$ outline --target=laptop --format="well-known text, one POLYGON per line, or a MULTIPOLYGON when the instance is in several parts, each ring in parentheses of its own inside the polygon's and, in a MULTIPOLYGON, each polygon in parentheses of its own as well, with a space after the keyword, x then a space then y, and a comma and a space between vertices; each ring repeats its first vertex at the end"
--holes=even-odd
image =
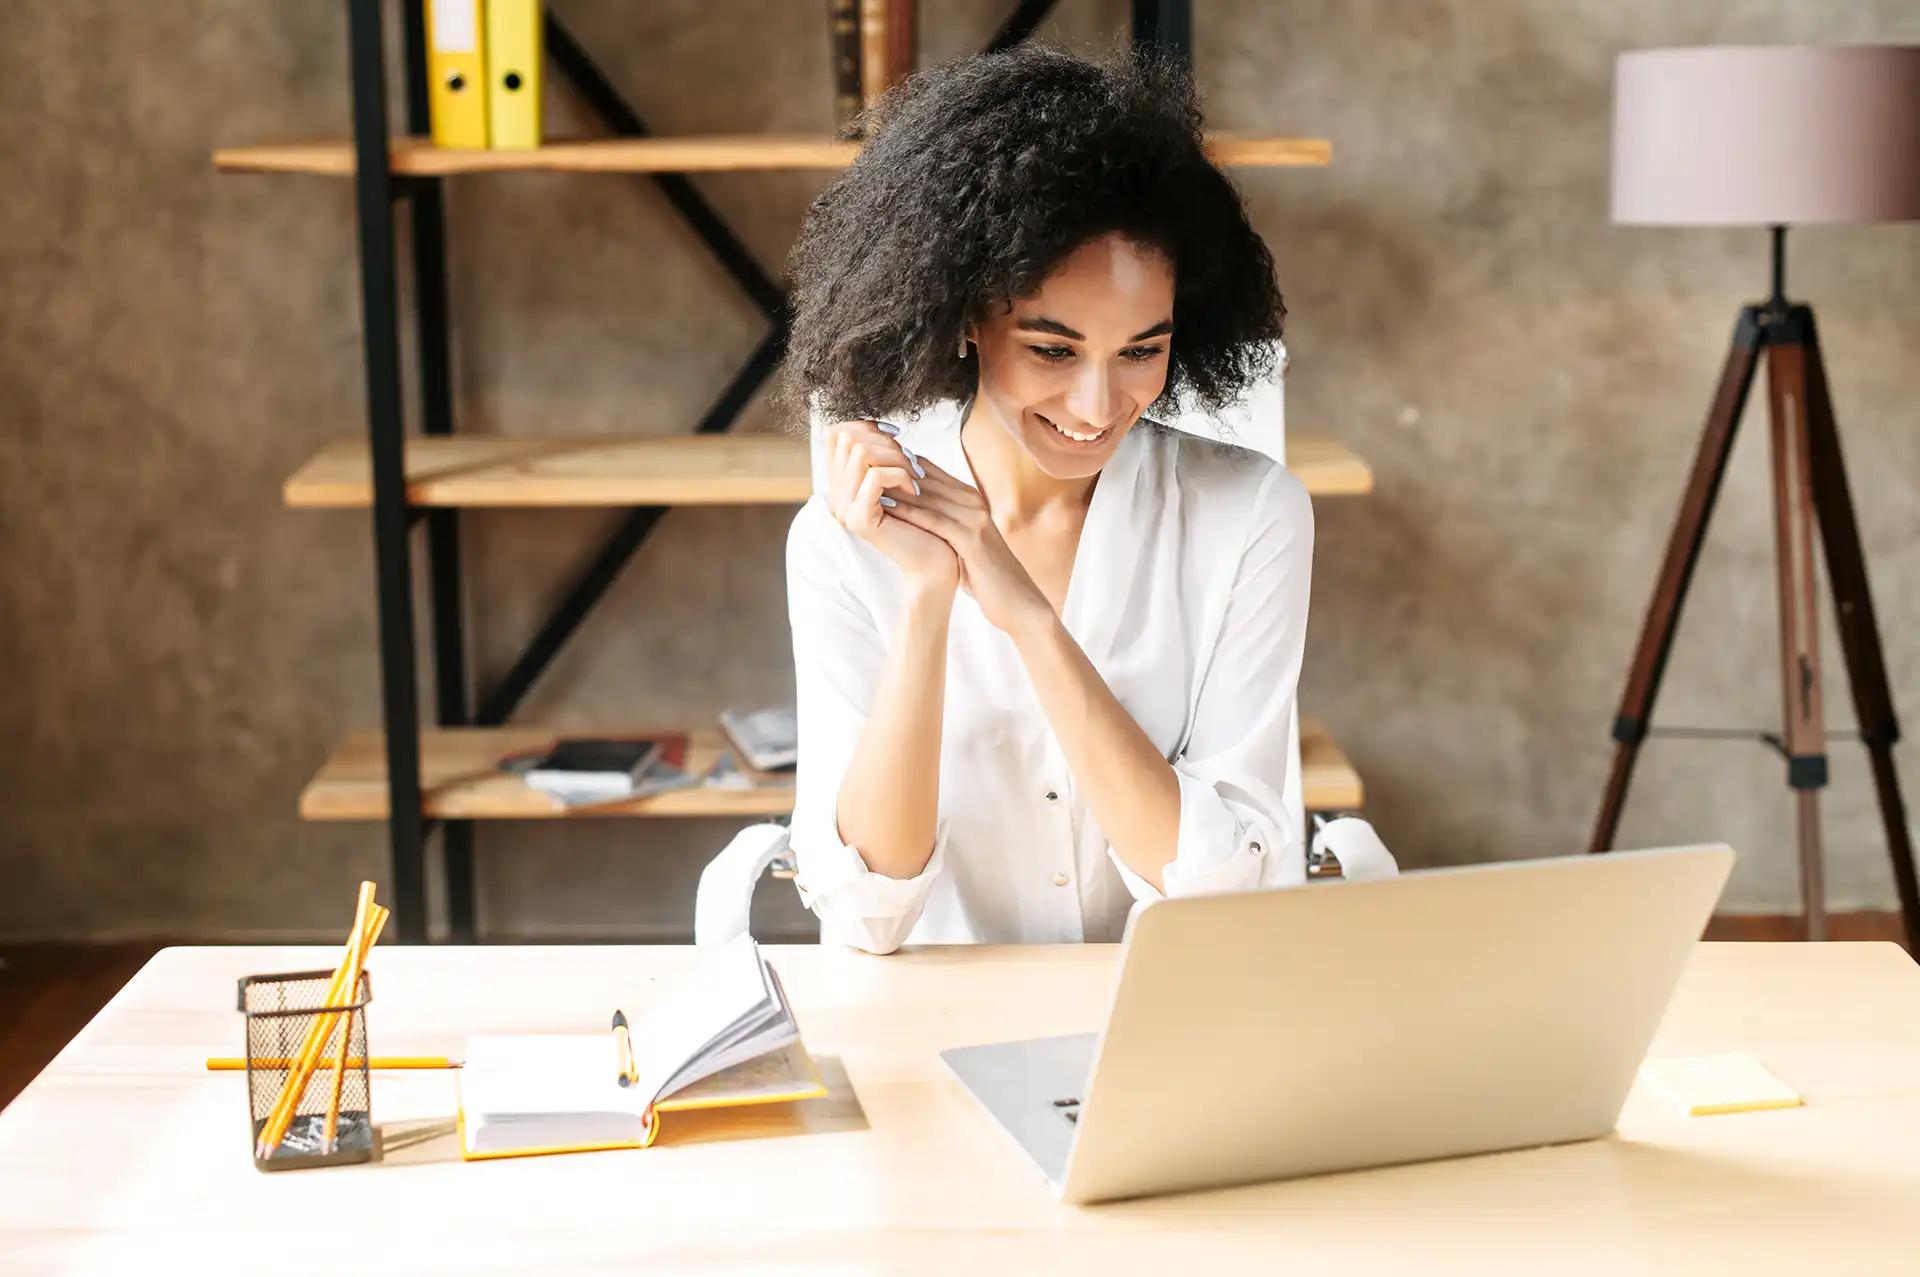
POLYGON ((1733 864, 1733 849, 1719 844, 1409 872, 1395 878, 1152 902, 1135 914, 1125 937, 1120 979, 1102 1032, 968 1047, 942 1052, 947 1068, 1038 1166, 1064 1201, 1084 1203, 1591 1139, 1609 1133, 1733 864))

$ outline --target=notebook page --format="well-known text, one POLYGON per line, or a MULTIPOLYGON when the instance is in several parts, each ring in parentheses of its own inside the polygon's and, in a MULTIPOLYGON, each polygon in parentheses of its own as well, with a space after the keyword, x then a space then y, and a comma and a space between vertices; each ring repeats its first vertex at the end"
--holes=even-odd
POLYGON ((781 1049, 765 1053, 676 1090, 657 1102, 661 1111, 802 1098, 825 1094, 825 1087, 811 1058, 797 1041, 781 1049))
POLYGON ((678 1071, 743 1024, 756 1022, 774 1000, 756 944, 747 934, 720 947, 677 982, 638 1019, 631 1032, 637 1080, 631 1090, 648 1102, 659 1097, 678 1071))
POLYGON ((477 1036, 468 1040, 467 1058, 459 1078, 462 1105, 471 1117, 482 1116, 495 1120, 531 1115, 598 1113, 643 1113, 649 1101, 618 1085, 618 1059, 611 1034, 498 1037, 477 1036))
POLYGON ((743 1021, 697 1056, 685 1063, 663 1087, 661 1097, 677 1094, 683 1089, 712 1075, 768 1054, 799 1041, 799 1031, 788 1006, 776 972, 761 960, 773 997, 760 1014, 743 1021))

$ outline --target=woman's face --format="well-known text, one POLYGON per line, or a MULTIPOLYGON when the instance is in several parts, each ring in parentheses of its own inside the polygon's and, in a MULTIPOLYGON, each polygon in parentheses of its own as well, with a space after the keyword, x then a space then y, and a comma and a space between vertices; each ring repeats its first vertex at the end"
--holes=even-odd
POLYGON ((1092 477, 1104 466, 1122 437, 1166 388, 1175 284, 1171 264, 1158 252, 1111 233, 1086 243, 1063 260, 1034 295, 981 322, 972 332, 979 359, 979 394, 1044 474, 1063 479, 1092 477))

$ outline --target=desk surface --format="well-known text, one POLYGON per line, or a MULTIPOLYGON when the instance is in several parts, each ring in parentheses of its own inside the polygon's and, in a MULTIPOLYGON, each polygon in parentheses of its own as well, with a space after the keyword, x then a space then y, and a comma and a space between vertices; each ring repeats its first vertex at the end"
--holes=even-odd
MULTIPOLYGON (((821 947, 771 948, 813 1053, 827 1058, 835 1095, 785 1113, 681 1114, 656 1149, 474 1164, 449 1160, 454 1078, 448 1073, 376 1074, 376 1116, 397 1148, 384 1164, 263 1176, 248 1161, 242 1075, 205 1073, 204 1057, 240 1049, 233 981, 241 974, 326 966, 333 954, 320 949, 174 949, 158 954, 0 1118, 0 1272, 114 1272, 250 1270, 279 1273, 681 1272, 724 1274, 1339 1272, 1914 1272, 1920 1265, 1920 971, 1893 945, 1702 945, 1655 1045, 1661 1055, 1747 1049, 1806 1095, 1805 1109, 1704 1118, 1682 1118, 1636 1088, 1614 1137, 1592 1143, 1083 1209, 1059 1206, 1021 1156, 943 1073, 935 1052, 950 1045, 1097 1028, 1118 957, 1113 947, 933 949, 877 958, 821 947)), ((458 1053, 468 1032, 594 1031, 616 1004, 637 1011, 694 953, 680 947, 379 949, 369 1027, 377 1053, 458 1053)))

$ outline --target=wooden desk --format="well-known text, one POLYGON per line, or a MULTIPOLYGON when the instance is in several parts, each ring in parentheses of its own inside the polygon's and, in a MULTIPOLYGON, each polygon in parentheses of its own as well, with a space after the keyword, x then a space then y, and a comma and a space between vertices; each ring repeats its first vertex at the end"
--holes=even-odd
MULTIPOLYGON (((137 1272, 277 1273, 561 1272, 751 1274, 1382 1272, 1868 1273, 1920 1271, 1920 971, 1893 945, 1703 945, 1663 1028, 1658 1053, 1748 1049, 1807 1095, 1804 1109, 1689 1120, 1636 1090, 1614 1138, 1580 1145, 1084 1209, 1059 1206, 1020 1155, 943 1073, 934 1052, 949 1045, 1097 1027, 1117 956, 1110 947, 931 950, 878 959, 822 947, 772 949, 813 1051, 840 1059, 852 1088, 773 1129, 682 1126, 654 1150, 474 1164, 430 1160, 422 1144, 379 1165, 263 1176, 247 1161, 242 1077, 204 1073, 203 1057, 240 1048, 232 988, 239 974, 324 966, 333 955, 317 949, 173 949, 159 954, 0 1118, 0 1272, 137 1272)), ((677 948, 379 949, 370 1024, 379 1053, 456 1053, 470 1031, 592 1031, 617 1003, 634 1012, 692 953, 677 948)), ((376 1117, 395 1131, 453 1112, 451 1075, 376 1075, 376 1117)))

